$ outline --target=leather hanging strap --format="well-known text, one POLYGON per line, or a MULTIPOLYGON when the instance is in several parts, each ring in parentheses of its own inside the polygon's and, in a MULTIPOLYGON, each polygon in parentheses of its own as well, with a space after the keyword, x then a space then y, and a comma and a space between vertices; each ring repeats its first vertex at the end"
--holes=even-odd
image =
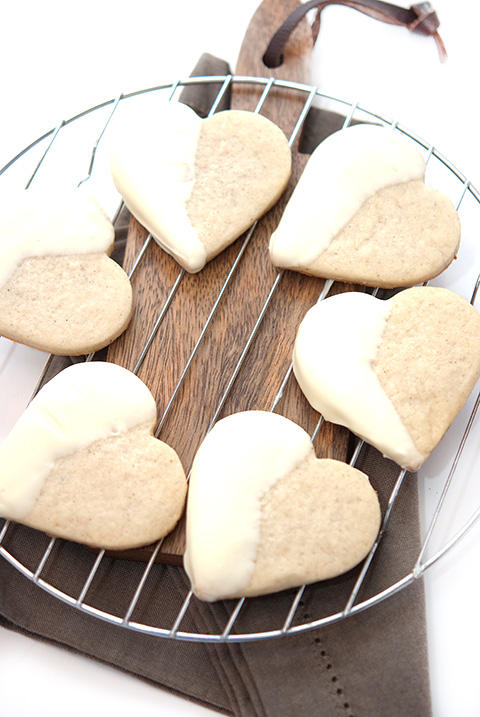
POLYGON ((426 2, 413 5, 409 8, 405 8, 377 0, 365 0, 361 1, 351 0, 311 0, 296 8, 288 17, 270 41, 263 59, 266 66, 271 68, 280 66, 282 62, 282 55, 285 44, 293 31, 303 17, 312 9, 318 9, 312 28, 313 41, 315 42, 319 33, 321 11, 327 6, 332 4, 343 5, 359 11, 375 19, 386 23, 406 27, 409 31, 419 34, 434 37, 442 63, 446 58, 446 52, 445 47, 438 33, 439 21, 437 16, 430 3, 426 2))

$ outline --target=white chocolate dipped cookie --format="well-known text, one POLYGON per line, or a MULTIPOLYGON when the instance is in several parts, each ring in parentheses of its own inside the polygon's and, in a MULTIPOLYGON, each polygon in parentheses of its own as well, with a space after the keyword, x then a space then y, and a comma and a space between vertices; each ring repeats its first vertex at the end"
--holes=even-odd
POLYGON ((164 536, 174 528, 183 510, 186 493, 186 478, 180 461, 174 449, 152 436, 156 420, 156 404, 151 392, 141 380, 128 370, 109 362, 92 361, 75 364, 65 369, 43 386, 25 410, 0 447, 0 515, 55 536, 97 548, 120 550, 147 545, 164 536))
POLYGON ((293 355, 293 370, 300 387, 311 405, 329 421, 345 426, 403 467, 413 471, 421 466, 441 439, 463 406, 480 375, 480 315, 469 302, 448 289, 429 287, 416 287, 403 290, 390 299, 381 300, 362 292, 347 292, 322 300, 308 311, 297 332, 293 355))
POLYGON ((281 415, 260 411, 247 411, 228 416, 217 423, 206 437, 195 456, 190 479, 187 509, 185 567, 195 595, 205 601, 261 595, 334 577, 353 568, 366 556, 374 542, 380 526, 380 509, 377 496, 365 474, 340 461, 316 458, 310 436, 300 427, 281 415))
POLYGON ((27 189, 12 197, 8 209, 0 219, 0 335, 46 352, 62 355, 78 355, 87 354, 108 345, 125 330, 131 318, 133 305, 130 281, 121 267, 110 258, 114 241, 113 225, 96 199, 83 190, 47 190, 27 189))
POLYGON ((127 116, 119 126, 111 143, 110 163, 113 180, 127 207, 164 250, 175 258, 188 272, 195 273, 236 239, 275 204, 286 187, 291 171, 291 152, 284 134, 273 122, 256 113, 237 110, 225 110, 203 120, 189 107, 181 103, 167 102, 159 115, 127 116))
POLYGON ((321 142, 312 154, 270 241, 270 256, 274 265, 325 278, 384 288, 411 286, 428 280, 441 273, 456 256, 460 240, 460 219, 452 203, 444 194, 425 184, 426 164, 418 148, 388 128, 360 123, 336 132, 321 142))

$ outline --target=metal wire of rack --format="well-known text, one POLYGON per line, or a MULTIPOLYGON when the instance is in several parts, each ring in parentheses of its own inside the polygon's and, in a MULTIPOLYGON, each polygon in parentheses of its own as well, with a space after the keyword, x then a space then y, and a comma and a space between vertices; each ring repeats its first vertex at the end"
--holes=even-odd
MULTIPOLYGON (((154 570, 162 570, 162 579, 170 579, 173 571, 178 574, 180 567, 159 567, 155 561, 163 541, 156 545, 147 563, 135 567, 139 578, 122 614, 114 614, 108 610, 108 594, 100 607, 89 602, 90 591, 105 559, 105 551, 88 555, 89 566, 80 587, 71 592, 50 582, 44 575, 46 566, 55 560, 62 542, 57 538, 46 539, 33 565, 27 564, 9 543, 9 537, 23 528, 6 520, 0 530, 0 555, 29 580, 58 599, 92 616, 129 629, 162 637, 205 642, 238 642, 275 637, 311 630, 347 618, 375 605, 413 583, 465 536, 480 516, 480 505, 446 541, 427 556, 429 545, 455 478, 464 449, 474 430, 480 399, 480 393, 468 408, 469 414, 446 475, 436 508, 426 529, 422 544, 414 562, 401 578, 372 595, 360 600, 360 594, 389 525, 390 519, 407 473, 399 469, 384 510, 380 532, 369 554, 359 569, 346 601, 339 609, 315 618, 303 619, 298 615, 305 589, 302 585, 290 595, 282 625, 260 630, 236 630, 237 619, 245 610, 246 599, 235 601, 217 617, 217 630, 181 629, 190 610, 196 614, 203 608, 184 582, 184 598, 164 625, 152 620, 148 623, 132 619, 133 615, 146 590, 147 583, 154 570)), ((354 118, 382 123, 424 149, 428 170, 434 161, 445 173, 443 178, 458 210, 470 198, 475 209, 480 205, 479 193, 467 178, 434 147, 397 122, 355 103, 351 103, 307 85, 265 78, 229 76, 197 77, 138 91, 109 100, 60 123, 57 127, 40 137, 12 159, 0 172, 0 181, 8 181, 21 164, 18 176, 23 177, 33 155, 33 170, 24 186, 28 187, 39 179, 66 130, 72 125, 100 115, 100 122, 95 122, 94 139, 90 146, 90 159, 87 171, 76 184, 80 186, 92 180, 103 160, 97 156, 112 119, 122 104, 146 96, 159 95, 163 101, 173 101, 179 89, 192 84, 217 83, 221 87, 209 113, 215 113, 223 96, 234 83, 259 86, 262 92, 255 111, 260 113, 264 103, 274 86, 305 97, 304 105, 289 141, 293 145, 312 106, 318 101, 332 104, 345 117, 344 126, 348 126, 354 118)), ((155 436, 159 436, 213 318, 255 230, 254 224, 243 238, 240 247, 157 426, 155 436)), ((272 299, 285 272, 279 271, 230 377, 222 397, 210 419, 210 428, 217 420, 254 341, 272 299)), ((132 371, 138 372, 185 276, 185 271, 181 267, 132 371)), ((121 208, 120 198, 109 187, 104 204, 109 205, 114 222, 121 208)), ((147 249, 152 239, 148 235, 129 274, 131 279, 142 261, 147 261, 147 249)), ((291 377, 290 365, 269 410, 275 410, 291 377)), ((469 269, 471 280, 470 302, 475 302, 479 284, 474 263, 469 269)), ((365 444, 358 439, 349 463, 355 465, 365 444)), ((322 301, 330 292, 333 282, 327 280, 317 300, 322 301)), ((313 441, 323 422, 321 415, 312 436, 313 441)), ((32 531, 24 528, 27 543, 32 531)), ((105 167, 100 171, 101 181, 105 178, 105 167)))

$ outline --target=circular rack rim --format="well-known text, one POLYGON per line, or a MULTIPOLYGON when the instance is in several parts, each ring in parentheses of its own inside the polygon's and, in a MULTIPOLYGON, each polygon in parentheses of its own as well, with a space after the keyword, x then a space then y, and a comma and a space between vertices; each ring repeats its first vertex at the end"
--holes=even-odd
MULTIPOLYGON (((180 629, 181 622, 189 603, 182 608, 173 627, 169 629, 141 623, 131 620, 132 610, 128 610, 124 618, 114 615, 87 604, 84 600, 98 563, 102 558, 102 552, 97 558, 80 596, 76 598, 55 587, 41 578, 41 573, 56 540, 52 538, 39 565, 35 571, 28 568, 2 545, 10 523, 6 520, 0 532, 0 555, 29 580, 61 601, 101 620, 139 632, 174 639, 217 643, 242 642, 283 636, 315 629, 355 615, 379 603, 413 583, 465 536, 480 517, 480 506, 475 510, 459 530, 427 560, 423 561, 426 545, 447 493, 457 466, 458 460, 475 420, 480 402, 480 393, 476 400, 439 500, 438 505, 415 565, 404 577, 375 595, 359 602, 349 601, 344 609, 322 618, 299 624, 292 625, 292 620, 301 598, 304 585, 298 589, 283 628, 256 632, 232 633, 231 629, 245 599, 239 601, 225 629, 220 633, 187 632, 180 629)), ((127 93, 98 104, 71 117, 33 141, 8 162, 0 171, 0 177, 41 142, 49 140, 46 148, 37 164, 28 186, 39 169, 62 128, 99 110, 111 106, 112 110, 92 151, 88 179, 93 167, 98 144, 120 102, 145 94, 161 91, 169 91, 172 97, 178 88, 198 84, 221 84, 217 102, 232 84, 252 84, 264 87, 264 94, 268 93, 273 86, 306 94, 313 100, 317 97, 338 103, 347 111, 346 123, 357 110, 385 124, 393 127, 411 140, 419 144, 446 167, 463 186, 463 197, 467 191, 480 205, 480 194, 462 172, 434 147, 402 125, 376 112, 324 92, 313 86, 286 80, 274 80, 270 78, 226 75, 192 77, 127 93)), ((403 477, 402 471, 392 494, 394 499, 403 477)), ((479 286, 478 279, 472 297, 472 303, 479 286)), ((141 591, 143 584, 141 580, 137 591, 141 591)))

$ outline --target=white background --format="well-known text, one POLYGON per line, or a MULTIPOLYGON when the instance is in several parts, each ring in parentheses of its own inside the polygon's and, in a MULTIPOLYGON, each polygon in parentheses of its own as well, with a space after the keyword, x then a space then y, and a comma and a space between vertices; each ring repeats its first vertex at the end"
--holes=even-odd
MULTIPOLYGON (((259 2, 255 1, 185 0, 181 3, 147 0, 126 3, 121 0, 85 0, 77 4, 48 0, 41 2, 18 0, 4 8, 0 49, 2 111, 0 141, 0 167, 32 140, 82 110, 124 92, 187 77, 203 51, 222 57, 234 67, 244 31, 259 2)), ((441 65, 434 41, 376 22, 351 9, 330 6, 323 12, 320 36, 313 55, 312 83, 328 92, 379 111, 399 121, 439 148, 476 186, 480 186, 480 151, 478 141, 478 31, 480 11, 475 0, 437 0, 435 7, 441 22, 440 31, 450 58, 441 65)), ((213 713, 120 673, 58 649, 0 629, 0 714, 4 717, 28 715, 59 717, 63 714, 64 694, 69 694, 69 716, 114 712, 120 717, 135 711, 143 715, 197 715, 213 713)), ((466 537, 426 573, 430 662, 435 717, 480 716, 480 690, 478 686, 480 623, 476 607, 480 585, 480 527, 477 523, 466 537)), ((0 348, 0 440, 26 403, 45 357, 35 352, 14 350, 4 344, 0 348)), ((444 448, 428 462, 422 474, 422 518, 431 512, 432 499, 437 495, 441 461, 458 439, 460 427, 453 426, 444 448)), ((461 518, 477 506, 460 488, 455 495, 454 513, 461 518)), ((478 439, 474 437, 465 472, 472 475, 478 439)))

